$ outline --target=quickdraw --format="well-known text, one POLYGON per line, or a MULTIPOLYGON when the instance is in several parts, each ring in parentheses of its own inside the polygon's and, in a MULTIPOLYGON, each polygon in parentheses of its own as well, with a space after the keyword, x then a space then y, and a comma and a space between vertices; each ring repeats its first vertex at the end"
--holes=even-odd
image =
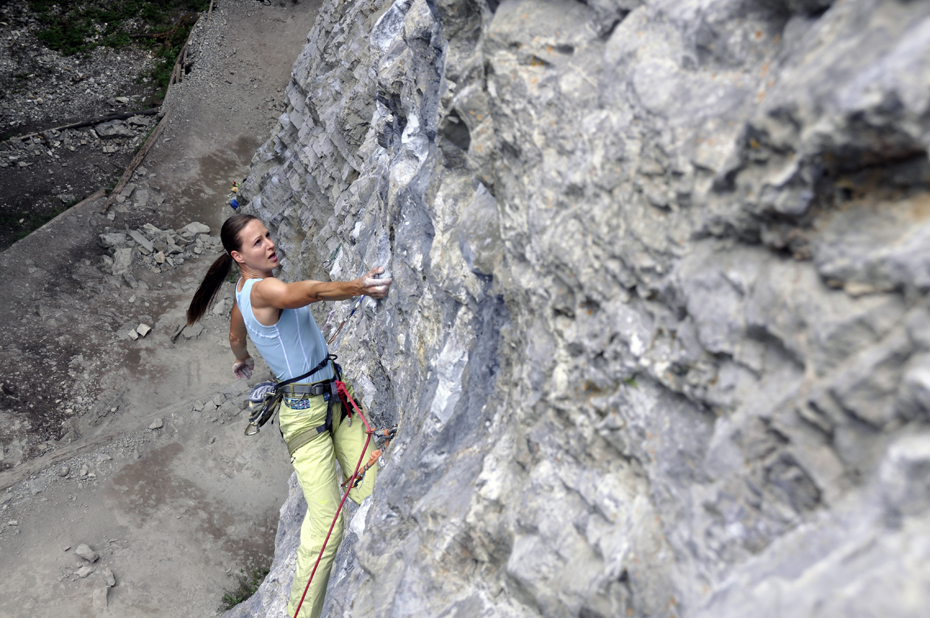
POLYGON ((323 269, 327 270, 334 264, 336 256, 341 248, 342 244, 340 243, 328 259, 324 261, 322 265, 323 269))
MULTIPOLYGON (((370 435, 377 441, 382 443, 377 449, 372 452, 367 463, 361 469, 357 478, 355 478, 351 488, 357 487, 364 479, 365 474, 381 457, 386 451, 396 434, 397 428, 397 424, 388 429, 372 431, 370 435)), ((340 484, 344 488, 349 485, 351 478, 340 484)))
POLYGON ((338 335, 347 322, 354 314, 358 308, 361 304, 365 297, 364 295, 359 297, 350 312, 346 317, 340 324, 336 330, 327 342, 327 345, 331 345, 335 340, 338 335))

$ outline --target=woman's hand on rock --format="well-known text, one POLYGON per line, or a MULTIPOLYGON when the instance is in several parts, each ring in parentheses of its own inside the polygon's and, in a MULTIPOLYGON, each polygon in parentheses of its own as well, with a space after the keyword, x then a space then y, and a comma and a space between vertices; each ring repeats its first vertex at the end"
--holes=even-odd
POLYGON ((243 360, 238 360, 232 365, 233 372, 237 378, 246 380, 252 377, 254 366, 254 361, 250 356, 243 360))
POLYGON ((363 294, 376 299, 382 299, 386 297, 392 282, 389 273, 380 278, 376 278, 386 272, 384 268, 380 267, 376 267, 368 272, 359 279, 359 283, 363 294))

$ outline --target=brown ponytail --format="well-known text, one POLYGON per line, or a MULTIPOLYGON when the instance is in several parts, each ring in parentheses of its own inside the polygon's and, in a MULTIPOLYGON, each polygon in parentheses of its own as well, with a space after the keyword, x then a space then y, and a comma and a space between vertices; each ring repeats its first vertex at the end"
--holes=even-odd
POLYGON ((241 247, 240 232, 249 222, 258 218, 251 215, 243 214, 236 214, 226 220, 222 227, 220 236, 225 252, 210 267, 204 279, 195 294, 187 311, 187 326, 192 325, 201 319, 224 281, 228 276, 232 268, 234 261, 231 255, 231 251, 239 251, 241 247))
POLYGON ((234 261, 228 253, 224 253, 212 264, 194 296, 187 312, 187 325, 191 326, 202 318, 223 282, 230 273, 234 261))

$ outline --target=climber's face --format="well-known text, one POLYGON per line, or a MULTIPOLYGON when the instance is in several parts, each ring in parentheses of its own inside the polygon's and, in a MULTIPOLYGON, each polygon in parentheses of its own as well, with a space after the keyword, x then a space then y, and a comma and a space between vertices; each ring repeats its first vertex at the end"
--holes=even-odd
POLYGON ((233 259, 241 266, 246 266, 254 270, 266 272, 278 267, 279 263, 275 248, 275 244, 270 235, 269 231, 261 221, 256 219, 249 222, 242 230, 239 235, 240 249, 231 253, 233 259))

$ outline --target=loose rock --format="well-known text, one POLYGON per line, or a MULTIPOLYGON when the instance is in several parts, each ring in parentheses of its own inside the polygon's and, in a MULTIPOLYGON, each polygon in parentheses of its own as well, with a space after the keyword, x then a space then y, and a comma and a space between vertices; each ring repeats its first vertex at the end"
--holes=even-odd
POLYGON ((82 543, 75 549, 75 553, 79 556, 92 563, 97 561, 100 555, 87 545, 82 543))

